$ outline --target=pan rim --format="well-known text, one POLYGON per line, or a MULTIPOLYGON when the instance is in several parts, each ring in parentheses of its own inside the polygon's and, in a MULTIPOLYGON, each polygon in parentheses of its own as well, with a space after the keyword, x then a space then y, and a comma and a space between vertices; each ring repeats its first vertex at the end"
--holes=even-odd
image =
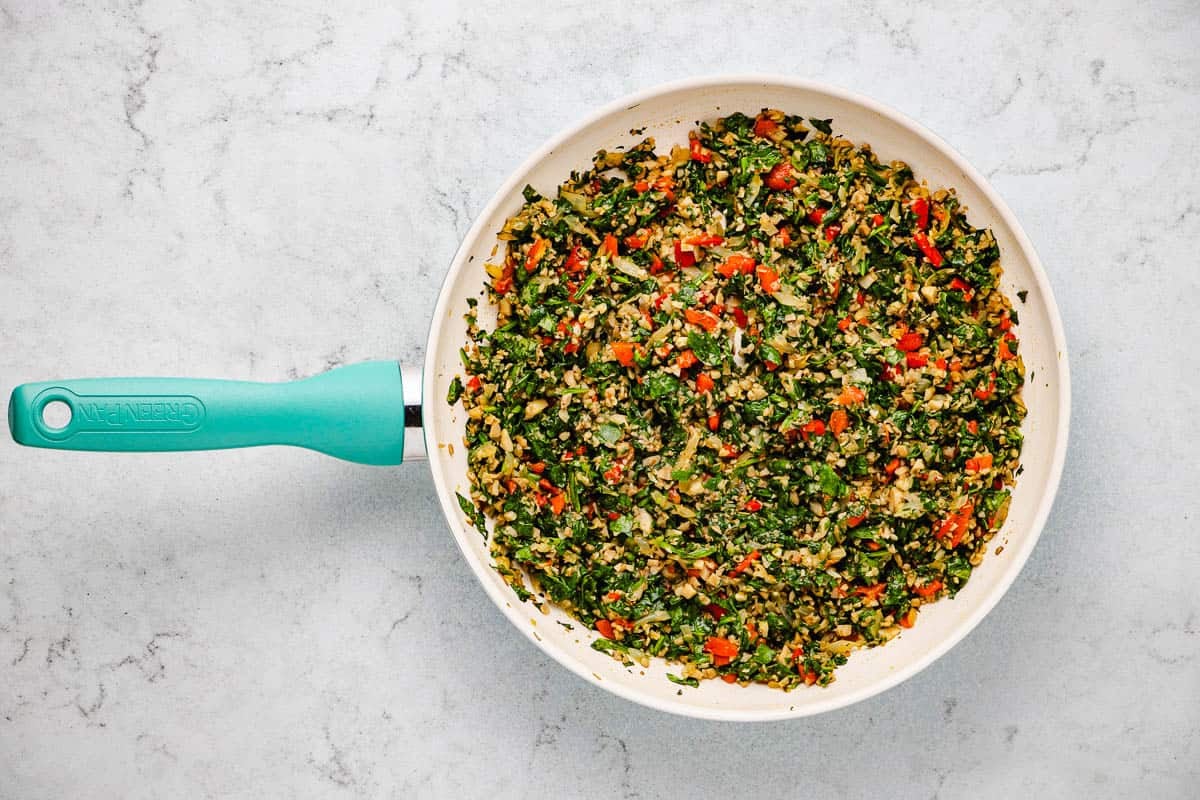
POLYGON ((622 698, 653 709, 687 717, 723 721, 764 721, 801 718, 849 706, 889 690, 918 674, 964 639, 995 607, 1018 577, 1040 538, 1056 498, 1065 462, 1070 426, 1071 386, 1067 343, 1053 289, 1035 249, 1012 211, 983 175, 941 137, 903 113, 862 94, 826 82, 768 73, 715 74, 687 78, 659 84, 620 98, 593 111, 549 138, 509 174, 478 214, 457 249, 441 285, 430 326, 423 370, 424 436, 439 502, 460 550, 492 602, 526 638, 588 684, 596 685, 593 674, 581 661, 539 639, 501 587, 490 580, 491 565, 468 550, 465 537, 471 533, 460 523, 451 487, 447 483, 441 467, 442 453, 430 438, 429 422, 440 399, 434 396, 437 344, 449 323, 450 287, 468 261, 467 254, 483 231, 484 224, 539 162, 584 130, 614 114, 665 94, 723 87, 757 86, 797 89, 826 95, 875 113, 917 136, 951 162, 989 200, 1025 258, 1045 306, 1055 352, 1058 381, 1057 425, 1051 462, 1031 524, 1018 551, 1011 553, 1007 568, 966 617, 918 658, 847 694, 803 704, 789 704, 781 691, 778 708, 707 707, 687 705, 611 681, 598 681, 600 687, 622 698))

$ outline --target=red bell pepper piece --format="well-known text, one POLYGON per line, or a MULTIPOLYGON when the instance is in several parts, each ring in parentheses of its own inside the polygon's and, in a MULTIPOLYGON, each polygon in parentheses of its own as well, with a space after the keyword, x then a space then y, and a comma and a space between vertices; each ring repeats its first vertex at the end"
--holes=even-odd
POLYGON ((618 251, 618 243, 616 237, 611 234, 606 234, 604 239, 599 249, 599 253, 606 254, 611 258, 616 258, 618 251))
POLYGON ((989 380, 986 388, 976 388, 973 392, 974 396, 980 400, 987 400, 991 398, 995 390, 995 373, 990 373, 989 380))
POLYGON ((732 640, 720 637, 709 637, 703 649, 707 652, 717 657, 731 659, 737 656, 739 648, 738 643, 732 640))
POLYGON ((711 312, 692 309, 685 309, 685 317, 689 323, 699 325, 709 332, 715 331, 719 324, 719 319, 711 312))
POLYGON ((493 289, 499 294, 506 294, 513 288, 513 268, 511 264, 507 264, 504 268, 500 277, 493 282, 493 289))
POLYGON ((979 472, 991 468, 994 460, 993 455, 988 452, 980 456, 968 458, 965 463, 965 469, 970 472, 979 472))
POLYGON ((881 582, 873 585, 856 587, 853 593, 862 597, 867 601, 877 601, 882 595, 886 589, 886 583, 881 582))
POLYGON ((775 121, 765 117, 760 117, 756 119, 753 129, 755 135, 764 138, 769 138, 779 127, 775 121))
POLYGON ((771 293, 779 290, 780 286, 780 281, 777 272, 773 269, 764 265, 757 266, 757 273, 762 290, 767 293, 771 293))
POLYGON ((850 406, 862 403, 867 398, 862 389, 853 385, 846 385, 836 399, 839 404, 845 406, 850 406))
POLYGON ((536 238, 534 242, 528 251, 525 263, 525 268, 527 272, 532 272, 542 258, 549 243, 546 239, 536 238))
POLYGON ((899 350, 905 352, 910 352, 919 349, 923 344, 923 338, 920 333, 912 332, 907 332, 898 338, 895 346, 899 350))
POLYGON ((689 250, 684 250, 680 241, 676 240, 674 243, 674 252, 676 263, 680 268, 684 268, 692 266, 696 263, 696 256, 694 252, 689 250))
POLYGON ((765 182, 768 187, 774 190, 781 191, 785 191, 790 190, 796 186, 798 182, 793 173, 793 169, 790 162, 785 161, 778 164, 769 172, 765 182))
POLYGON ((753 562, 761 558, 761 554, 759 550, 754 550, 746 556, 733 568, 729 572, 730 575, 736 575, 740 574, 749 568, 753 562))
POLYGON ((614 342, 610 344, 610 348, 614 356, 622 366, 629 367, 635 365, 635 355, 639 354, 642 350, 641 346, 632 342, 614 342))
POLYGON ((576 274, 583 271, 586 267, 586 261, 582 256, 581 247, 577 244, 570 252, 564 266, 565 271, 571 274, 576 274))
POLYGON ((928 598, 937 594, 944 586, 943 582, 939 578, 932 581, 919 587, 914 587, 913 591, 922 598, 928 598))
POLYGON ((819 419, 813 419, 800 428, 801 435, 804 441, 808 441, 810 435, 820 436, 825 435, 826 427, 823 421, 819 419))
POLYGON ((684 243, 692 246, 703 247, 711 247, 721 245, 724 241, 724 237, 715 234, 705 233, 700 233, 687 238, 684 243))
POLYGON ((911 208, 917 218, 918 227, 922 230, 928 229, 929 215, 929 203, 927 198, 922 197, 915 200, 911 203, 911 208))
POLYGON ((958 546, 966 534, 974 509, 972 503, 965 503, 957 512, 953 513, 940 523, 935 537, 941 540, 948 540, 948 544, 951 549, 958 546))
POLYGON ((913 237, 914 241, 918 247, 932 266, 937 267, 943 263, 943 258, 926 235, 922 232, 917 232, 913 237))
POLYGON ((729 257, 729 259, 718 267, 716 271, 724 277, 729 278, 738 273, 747 274, 753 273, 756 267, 756 262, 752 257, 736 254, 729 257))

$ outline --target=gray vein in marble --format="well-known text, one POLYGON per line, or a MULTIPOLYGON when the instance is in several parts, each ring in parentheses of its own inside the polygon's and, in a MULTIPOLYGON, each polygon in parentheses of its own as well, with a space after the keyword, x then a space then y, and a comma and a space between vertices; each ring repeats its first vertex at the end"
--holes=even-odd
POLYGON ((166 666, 159 654, 163 642, 171 639, 184 638, 188 635, 182 632, 168 631, 154 634, 144 647, 141 653, 126 655, 118 661, 100 665, 103 669, 116 670, 126 667, 135 667, 149 683, 153 683, 164 678, 166 674, 166 666))
POLYGON ((10 666, 16 667, 30 652, 30 645, 34 637, 28 636, 23 639, 21 646, 21 651, 14 657, 10 663, 10 666))
POLYGON ((334 743, 328 726, 324 726, 323 730, 325 743, 329 751, 329 757, 320 761, 310 755, 309 762, 318 773, 322 779, 341 787, 351 787, 358 783, 354 775, 345 763, 345 752, 334 743))

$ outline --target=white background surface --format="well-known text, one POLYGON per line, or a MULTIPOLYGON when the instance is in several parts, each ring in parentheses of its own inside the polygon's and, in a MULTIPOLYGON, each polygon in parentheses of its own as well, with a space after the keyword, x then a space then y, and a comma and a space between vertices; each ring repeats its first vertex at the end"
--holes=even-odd
POLYGON ((1038 247, 1063 310, 1075 382, 1073 434, 1062 490, 1041 543, 1007 597, 968 639, 911 682, 855 707, 805 721, 748 726, 693 722, 634 707, 576 679, 515 634, 473 580, 440 515, 424 468, 371 469, 289 449, 151 456, 61 454, 0 443, 0 798, 347 796, 696 796, 1191 797, 1200 778, 1200 625, 1195 307, 1200 298, 1197 119, 1200 115, 1200 9, 1194 3, 922 4, 918 12, 864 1, 783 11, 783 3, 691 3, 652 13, 643 5, 436 4, 155 2, 71 3, 0 0, 0 391, 27 380, 100 375, 184 375, 276 380, 370 357, 418 361, 441 275, 468 223, 509 171, 552 132, 625 92, 690 74, 762 70, 828 80, 885 101, 935 129, 992 179, 1038 247))

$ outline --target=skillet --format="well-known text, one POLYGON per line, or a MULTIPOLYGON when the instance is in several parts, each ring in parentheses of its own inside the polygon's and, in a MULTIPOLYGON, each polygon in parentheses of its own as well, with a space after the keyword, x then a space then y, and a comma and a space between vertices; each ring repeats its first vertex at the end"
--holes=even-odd
MULTIPOLYGON (((616 101, 551 139, 514 171, 475 220, 452 261, 433 314, 423 369, 405 368, 390 360, 353 364, 295 382, 274 384, 180 378, 96 378, 29 383, 13 389, 8 422, 14 440, 27 446, 86 451, 177 451, 281 444, 305 447, 359 463, 391 465, 428 458, 441 508, 461 550, 489 597, 514 626, 546 653, 580 677, 622 697, 659 710, 701 718, 746 721, 799 717, 828 711, 866 699, 911 677, 950 649, 984 618, 1014 581, 1036 543, 1051 507, 1063 466, 1069 428, 1070 386, 1064 334, 1052 291, 1034 249, 1010 211, 978 172, 937 136, 896 111, 867 98, 821 83, 775 75, 701 77, 659 86, 616 101), (445 402, 451 380, 462 371, 458 350, 467 343, 463 319, 469 298, 486 299, 484 263, 492 256, 503 221, 520 207, 525 184, 548 194, 574 170, 587 166, 596 150, 633 146, 645 136, 655 136, 660 150, 682 143, 695 123, 739 111, 752 115, 765 106, 833 121, 835 132, 857 143, 870 143, 881 159, 904 159, 932 187, 954 187, 967 210, 971 225, 991 229, 999 245, 1004 272, 1000 288, 1011 298, 1022 292, 1019 331, 1028 380, 1022 393, 1029 411, 1022 425, 1024 471, 1014 491, 1008 517, 985 560, 958 596, 923 609, 921 623, 884 647, 856 651, 828 688, 806 687, 790 692, 707 681, 698 688, 682 688, 666 680, 666 662, 628 668, 588 646, 597 633, 585 629, 554 607, 546 614, 519 599, 491 567, 486 541, 469 525, 455 493, 469 494, 462 408, 445 402)), ((479 321, 486 328, 495 313, 481 301, 479 321)))

